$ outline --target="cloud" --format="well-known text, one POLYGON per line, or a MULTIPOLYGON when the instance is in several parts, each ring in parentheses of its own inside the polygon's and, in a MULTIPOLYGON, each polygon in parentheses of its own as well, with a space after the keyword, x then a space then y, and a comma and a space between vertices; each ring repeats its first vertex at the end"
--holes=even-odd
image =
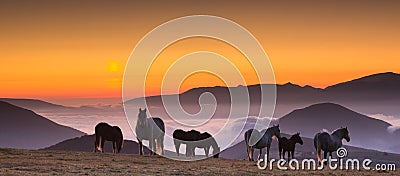
POLYGON ((375 114, 371 115, 368 115, 371 117, 377 119, 382 120, 392 125, 390 126, 389 126, 387 130, 388 130, 389 134, 390 133, 396 132, 395 131, 400 129, 400 118, 399 118, 395 116, 380 114, 375 114))

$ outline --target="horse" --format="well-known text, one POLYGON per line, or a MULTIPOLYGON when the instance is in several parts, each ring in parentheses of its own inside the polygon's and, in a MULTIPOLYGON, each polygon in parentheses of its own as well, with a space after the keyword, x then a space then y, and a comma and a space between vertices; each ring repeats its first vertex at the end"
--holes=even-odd
POLYGON ((212 146, 213 148, 213 157, 218 159, 220 150, 216 141, 212 136, 212 135, 206 132, 202 133, 198 132, 200 131, 192 130, 187 132, 180 129, 178 129, 173 132, 174 143, 177 155, 179 156, 179 149, 181 144, 186 144, 186 156, 188 157, 193 156, 194 158, 195 154, 195 148, 204 148, 206 157, 208 157, 209 151, 212 146))
POLYGON ((267 156, 266 161, 269 161, 269 152, 273 136, 280 138, 280 132, 279 125, 275 126, 274 124, 274 126, 267 129, 261 130, 261 132, 255 129, 250 129, 245 132, 244 136, 247 149, 248 157, 249 161, 253 161, 253 156, 254 148, 259 149, 260 149, 260 154, 259 152, 258 160, 262 158, 261 157, 262 149, 265 148, 267 149, 267 156), (257 140, 257 141, 254 140, 258 139, 257 140))
POLYGON ((325 151, 324 152, 324 158, 326 159, 328 152, 331 157, 332 157, 332 153, 342 146, 342 140, 344 139, 348 142, 350 142, 349 132, 347 128, 348 127, 342 128, 336 130, 331 134, 330 134, 326 132, 320 132, 315 135, 314 140, 314 147, 315 147, 318 159, 318 162, 321 163, 321 150, 325 151))
POLYGON ((214 137, 212 137, 212 135, 206 132, 200 134, 197 140, 191 143, 187 144, 187 149, 191 155, 192 156, 194 157, 195 155, 195 148, 202 148, 206 151, 205 152, 206 157, 208 157, 210 148, 212 147, 213 149, 213 156, 214 158, 218 158, 219 157, 220 147, 218 147, 218 145, 214 137))
POLYGON ((295 144, 298 143, 301 145, 303 145, 303 142, 300 136, 300 133, 296 133, 290 137, 290 139, 285 138, 287 137, 278 138, 279 144, 279 155, 280 159, 285 159, 285 155, 287 151, 288 153, 288 159, 289 161, 291 156, 291 159, 294 159, 295 144), (282 154, 283 152, 283 156, 282 154))
POLYGON ((123 146, 123 136, 121 130, 118 126, 111 126, 107 123, 101 122, 95 126, 95 137, 96 135, 94 151, 95 153, 98 149, 100 152, 104 152, 103 149, 105 141, 111 141, 113 145, 113 153, 119 153, 121 150, 123 146))
POLYGON ((173 138, 177 156, 179 156, 179 149, 181 144, 186 144, 186 156, 190 156, 191 154, 189 149, 188 151, 188 143, 198 140, 199 137, 201 133, 200 132, 195 130, 185 131, 181 129, 178 129, 173 132, 173 138))
POLYGON ((142 141, 144 140, 148 140, 149 142, 150 155, 156 155, 157 153, 157 147, 160 151, 159 154, 164 155, 164 146, 165 126, 163 120, 157 117, 155 117, 147 118, 147 109, 142 110, 140 107, 136 126, 135 130, 137 139, 139 144, 139 155, 143 155, 143 145, 142 141))

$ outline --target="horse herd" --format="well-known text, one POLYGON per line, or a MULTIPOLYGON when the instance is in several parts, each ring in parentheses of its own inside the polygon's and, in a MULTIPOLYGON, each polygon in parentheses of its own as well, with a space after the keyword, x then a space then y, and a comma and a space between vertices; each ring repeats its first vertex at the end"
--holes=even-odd
MULTIPOLYGON (((294 158, 295 145, 297 144, 304 145, 299 133, 292 135, 289 139, 285 137, 281 137, 280 132, 279 125, 275 125, 269 128, 259 131, 255 129, 250 129, 245 132, 244 137, 247 149, 248 159, 253 162, 253 157, 254 149, 260 149, 258 159, 261 158, 262 149, 266 148, 266 159, 268 162, 271 143, 274 136, 278 139, 279 157, 285 159, 285 155, 287 151, 287 159, 294 158)), ((139 154, 143 156, 143 140, 149 140, 149 148, 152 155, 158 154, 160 155, 164 155, 164 145, 165 125, 162 119, 155 117, 148 118, 146 109, 142 110, 140 107, 135 131, 139 145, 139 154)), ((174 143, 177 156, 179 156, 179 151, 181 144, 186 144, 186 157, 195 157, 195 148, 203 148, 207 157, 208 157, 211 146, 213 149, 213 158, 219 158, 220 148, 212 135, 206 132, 202 133, 195 130, 185 131, 181 129, 178 129, 173 132, 174 143)), ((314 147, 316 151, 319 163, 322 159, 321 153, 324 151, 324 158, 326 158, 328 154, 332 157, 332 153, 342 146, 342 140, 344 139, 348 142, 350 141, 349 132, 347 127, 337 129, 331 134, 324 132, 317 133, 314 137, 314 147)), ((113 146, 113 153, 119 153, 123 146, 123 137, 121 129, 116 126, 111 126, 103 122, 96 125, 95 130, 95 147, 94 151, 99 151, 103 152, 104 141, 111 141, 113 146)))

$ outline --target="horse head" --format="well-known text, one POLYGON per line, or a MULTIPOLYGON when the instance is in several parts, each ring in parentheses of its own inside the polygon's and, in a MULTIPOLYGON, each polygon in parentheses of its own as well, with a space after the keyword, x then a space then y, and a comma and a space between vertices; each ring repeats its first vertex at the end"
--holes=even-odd
POLYGON ((220 148, 221 147, 217 147, 214 149, 213 147, 213 158, 219 158, 220 148))
POLYGON ((272 135, 277 137, 278 139, 281 138, 279 126, 279 124, 277 125, 275 125, 272 127, 270 129, 272 135))
POLYGON ((295 142, 298 143, 301 145, 303 145, 303 142, 300 136, 300 133, 297 133, 295 134, 290 138, 295 142))
POLYGON ((342 138, 343 138, 348 142, 350 142, 349 132, 347 128, 347 127, 343 128, 341 130, 343 133, 342 138))
POLYGON ((147 111, 146 107, 143 111, 140 107, 139 109, 138 120, 139 125, 144 125, 146 121, 147 117, 147 111))

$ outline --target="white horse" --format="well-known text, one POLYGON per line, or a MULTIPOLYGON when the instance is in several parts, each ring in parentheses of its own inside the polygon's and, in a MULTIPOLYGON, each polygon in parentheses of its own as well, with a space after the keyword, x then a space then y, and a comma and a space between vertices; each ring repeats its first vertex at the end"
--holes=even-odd
POLYGON ((143 145, 142 141, 145 140, 149 140, 149 149, 151 150, 151 154, 156 154, 157 152, 157 147, 161 150, 158 154, 164 155, 164 144, 165 126, 163 120, 157 117, 149 118, 147 118, 146 109, 142 110, 140 107, 139 111, 138 118, 135 131, 139 145, 139 154, 143 156, 143 145))
POLYGON ((328 152, 331 157, 332 157, 332 153, 342 146, 342 139, 345 139, 348 143, 350 140, 349 133, 347 127, 343 128, 341 128, 336 130, 331 134, 324 132, 317 133, 314 138, 314 146, 316 150, 318 159, 318 162, 321 163, 321 150, 325 151, 324 152, 324 158, 326 159, 328 152))
POLYGON ((258 160, 261 159, 262 149, 265 148, 267 149, 267 156, 266 161, 269 161, 269 152, 272 140, 272 136, 277 136, 275 137, 280 138, 280 132, 279 125, 262 130, 260 133, 258 130, 254 129, 250 129, 246 131, 244 135, 247 149, 248 157, 249 161, 253 161, 253 156, 254 148, 259 149, 260 149, 258 160), (259 141, 254 141, 257 140, 259 141))

